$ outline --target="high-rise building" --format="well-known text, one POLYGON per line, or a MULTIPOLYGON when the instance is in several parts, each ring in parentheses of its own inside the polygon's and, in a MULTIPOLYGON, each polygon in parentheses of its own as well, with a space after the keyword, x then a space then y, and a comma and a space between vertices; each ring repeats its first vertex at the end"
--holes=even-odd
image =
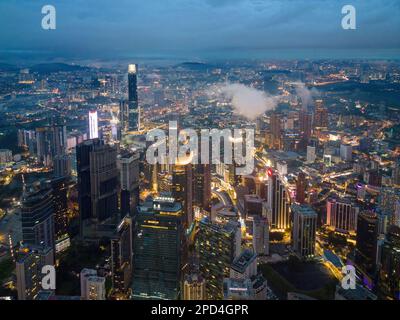
POLYGON ((359 211, 359 207, 354 204, 353 202, 348 199, 342 198, 344 199, 327 199, 327 217, 326 224, 334 228, 339 231, 344 232, 355 233, 357 229, 357 223, 359 211))
POLYGON ((117 152, 115 146, 106 145, 102 140, 96 139, 92 139, 83 142, 77 146, 77 160, 79 207, 79 212, 81 231, 84 223, 91 220, 97 223, 104 221, 109 218, 114 217, 118 211, 118 179, 119 173, 117 167, 117 152))
POLYGON ((112 283, 113 293, 116 298, 126 298, 131 284, 133 255, 133 250, 132 246, 133 242, 133 231, 132 218, 128 216, 125 216, 117 228, 116 235, 111 241, 111 265, 112 283))
POLYGON ((99 138, 98 125, 98 117, 97 110, 93 110, 89 111, 88 119, 89 127, 89 139, 95 139, 99 138))
POLYGON ((378 241, 378 233, 379 223, 377 214, 373 212, 367 211, 363 211, 358 215, 357 228, 356 246, 355 253, 355 263, 358 270, 365 276, 369 278, 374 278, 376 270, 377 263, 378 241))
POLYGON ((268 221, 266 217, 256 216, 254 217, 253 218, 253 248, 256 254, 261 255, 268 255, 269 253, 269 228, 268 221))
POLYGON ((321 100, 316 100, 315 103, 315 109, 314 122, 314 126, 317 128, 327 128, 328 126, 328 110, 325 106, 324 108, 323 101, 321 100))
POLYGON ((280 115, 275 112, 271 114, 270 119, 270 128, 272 139, 270 146, 276 149, 280 149, 280 148, 282 144, 282 125, 280 115))
POLYGON ((318 215, 310 206, 306 205, 293 204, 291 208, 293 219, 292 240, 292 244, 293 250, 300 258, 305 259, 309 259, 314 257, 315 253, 316 231, 317 219, 318 215))
POLYGON ((352 159, 352 146, 348 144, 341 144, 340 147, 340 156, 343 161, 351 161, 352 159))
POLYGON ((306 175, 302 172, 301 171, 298 175, 296 183, 296 202, 302 204, 305 202, 306 194, 306 190, 307 184, 306 175))
POLYGON ((400 266, 400 228, 396 226, 392 226, 389 230, 386 237, 385 241, 382 246, 381 253, 380 280, 379 282, 381 291, 387 296, 391 298, 396 300, 400 300, 400 272, 399 274, 400 266))
POLYGON ((23 194, 21 212, 22 235, 23 241, 26 245, 37 246, 44 246, 53 249, 55 248, 55 237, 54 214, 54 207, 52 189, 44 186, 39 188, 33 188, 23 194))
POLYGON ((199 224, 199 229, 196 242, 197 249, 199 256, 200 271, 206 282, 206 291, 207 299, 222 299, 223 295, 223 279, 229 276, 230 266, 236 256, 240 255, 241 245, 241 232, 239 222, 230 221, 226 223, 213 223, 207 218, 203 218, 199 224))
POLYGON ((211 197, 211 166, 208 164, 198 164, 194 166, 193 173, 194 177, 193 178, 193 203, 201 208, 205 210, 209 210, 210 203, 211 197))
POLYGON ((53 160, 54 174, 55 177, 67 177, 71 175, 72 167, 71 159, 70 155, 65 154, 63 155, 56 155, 53 160))
POLYGON ((25 246, 20 248, 16 255, 16 272, 17 282, 18 300, 34 300, 41 289, 42 291, 42 286, 41 282, 43 277, 42 270, 43 266, 48 265, 54 266, 54 250, 48 247, 38 246, 25 246))
POLYGON ((69 187, 70 183, 69 179, 64 177, 55 178, 50 181, 52 192, 54 208, 54 228, 56 239, 60 239, 64 237, 68 234, 68 203, 69 187))
POLYGON ((182 276, 182 271, 185 261, 185 252, 186 248, 184 226, 184 214, 182 205, 173 198, 165 196, 154 198, 149 198, 142 204, 138 208, 138 212, 135 216, 134 239, 134 253, 132 294, 134 299, 179 299, 182 276))
POLYGON ((316 148, 312 146, 307 146, 307 150, 306 161, 308 163, 314 163, 316 159, 316 148))
POLYGON ((312 114, 305 111, 301 111, 299 115, 299 130, 301 135, 303 139, 307 141, 311 138, 312 130, 312 114))
POLYGON ((105 279, 106 278, 97 276, 97 271, 92 269, 83 269, 80 274, 81 292, 81 300, 105 300, 106 296, 105 279))
POLYGON ((230 267, 230 273, 229 277, 235 279, 242 279, 249 278, 252 276, 257 274, 257 255, 252 251, 248 249, 244 249, 238 257, 235 258, 230 267))
POLYGON ((267 201, 270 211, 270 220, 269 218, 271 228, 274 229, 284 230, 290 228, 289 210, 289 206, 287 197, 287 193, 285 187, 280 178, 278 174, 271 169, 268 169, 268 197, 267 201))
POLYGON ((121 191, 120 195, 121 209, 121 216, 132 215, 136 212, 136 208, 139 203, 139 164, 140 156, 138 152, 130 153, 132 152, 126 152, 119 156, 118 157, 118 164, 120 171, 120 179, 121 191))
POLYGON ((140 130, 140 110, 138 102, 137 78, 138 67, 137 64, 129 64, 128 69, 128 95, 129 117, 129 131, 135 131, 140 130))
POLYGON ((186 220, 185 224, 186 228, 190 226, 193 221, 193 168, 192 164, 188 163, 179 163, 172 165, 172 182, 171 189, 173 197, 178 201, 182 203, 186 220))
POLYGON ((205 280, 200 274, 196 273, 190 273, 185 275, 184 279, 183 288, 183 300, 206 300, 206 291, 205 280))

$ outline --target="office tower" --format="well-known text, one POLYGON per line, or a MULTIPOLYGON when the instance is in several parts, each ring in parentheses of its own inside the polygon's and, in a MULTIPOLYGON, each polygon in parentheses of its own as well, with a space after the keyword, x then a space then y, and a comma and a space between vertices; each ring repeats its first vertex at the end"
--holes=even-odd
POLYGON ((97 276, 97 270, 85 268, 81 270, 80 275, 80 285, 81 295, 81 299, 86 299, 87 295, 87 280, 88 278, 93 276, 97 276))
POLYGON ((382 185, 382 176, 379 170, 378 169, 374 169, 372 170, 367 170, 364 175, 364 181, 366 181, 368 185, 370 185, 376 187, 381 187, 382 185))
POLYGON ((348 144, 341 144, 340 147, 340 158, 344 161, 351 161, 352 159, 352 146, 348 144))
POLYGON ((400 266, 400 228, 396 226, 390 227, 383 245, 381 251, 380 282, 379 280, 380 288, 384 295, 391 298, 396 300, 400 300, 400 272, 399 274, 400 266))
POLYGON ((394 162, 393 166, 392 173, 393 184, 397 186, 400 186, 400 159, 396 159, 394 162))
POLYGON ((93 110, 89 111, 88 119, 89 127, 89 139, 94 139, 99 138, 98 123, 98 117, 97 110, 93 110))
POLYGON ((257 255, 248 249, 244 249, 241 253, 232 263, 230 269, 230 274, 229 278, 225 278, 223 283, 224 299, 229 300, 235 300, 239 299, 244 300, 265 300, 267 291, 267 282, 259 272, 258 274, 257 265, 257 255))
POLYGON ((207 218, 203 218, 199 224, 199 230, 197 236, 196 245, 199 258, 200 271, 206 282, 206 291, 207 299, 222 299, 223 295, 223 281, 224 277, 229 277, 230 266, 235 257, 240 254, 241 234, 240 224, 234 221, 230 221, 226 223, 213 223, 207 218))
POLYGON ((58 155, 63 155, 66 153, 67 147, 67 135, 66 126, 64 125, 59 125, 55 124, 50 127, 52 140, 52 145, 51 149, 54 156, 58 155))
POLYGON ((104 277, 94 276, 90 276, 85 278, 85 283, 86 293, 85 291, 83 300, 105 300, 106 298, 105 278, 104 277))
POLYGON ((249 278, 252 276, 257 274, 257 255, 252 250, 246 249, 241 252, 241 254, 235 258, 230 267, 230 273, 229 277, 235 279, 242 279, 249 278))
POLYGON ((54 173, 54 177, 67 177, 71 175, 72 167, 71 158, 69 155, 65 154, 63 155, 56 155, 53 160, 54 173))
POLYGON ((51 167, 52 165, 52 156, 53 156, 51 148, 52 141, 51 132, 49 127, 39 127, 41 128, 36 128, 36 153, 38 162, 42 165, 47 167, 51 167))
POLYGON ((182 268, 185 263, 185 255, 186 245, 184 227, 185 219, 182 205, 173 198, 165 195, 154 199, 149 198, 142 204, 138 208, 138 212, 135 217, 134 238, 134 253, 132 294, 135 299, 179 299, 180 295, 180 289, 182 268))
POLYGON ((263 206, 265 201, 258 196, 254 194, 250 194, 248 195, 244 195, 244 202, 243 209, 246 218, 251 217, 258 216, 262 216, 263 210, 263 206))
POLYGON ((278 174, 271 169, 268 169, 268 204, 271 214, 270 224, 272 229, 284 230, 290 228, 289 210, 286 190, 278 174))
POLYGON ((118 164, 120 172, 120 184, 121 190, 120 194, 121 212, 122 216, 128 215, 132 215, 136 212, 136 208, 139 203, 139 166, 140 156, 139 152, 123 152, 118 158, 118 164))
POLYGON ((137 79, 137 64, 129 64, 128 69, 128 94, 129 116, 129 131, 135 131, 140 130, 140 109, 138 103, 137 79))
POLYGON ((300 172, 298 175, 296 183, 296 202, 300 203, 298 204, 302 204, 305 202, 306 192, 307 183, 306 176, 303 172, 300 172))
POLYGON ((183 288, 183 300, 206 300, 206 289, 205 280, 200 274, 196 273, 190 273, 185 275, 184 279, 183 288))
POLYGON ((359 211, 359 207, 349 200, 350 199, 343 198, 341 199, 328 199, 326 208, 327 214, 326 224, 334 228, 338 231, 343 232, 355 233, 357 229, 357 224, 359 211))
POLYGON ((193 166, 189 163, 178 162, 172 166, 172 183, 171 187, 172 195, 176 200, 182 203, 184 211, 184 214, 186 218, 185 227, 188 228, 193 221, 193 166))
POLYGON ((315 253, 316 231, 317 219, 318 215, 310 206, 306 205, 293 204, 291 208, 293 219, 292 242, 293 251, 302 259, 308 259, 313 258, 315 253))
POLYGON ((299 115, 299 130, 301 135, 303 139, 307 141, 311 138, 312 130, 312 114, 305 111, 301 111, 299 115))
POLYGON ((376 268, 377 253, 378 243, 378 218, 376 213, 368 211, 363 211, 358 215, 357 228, 356 246, 355 253, 355 263, 357 268, 362 274, 368 278, 372 278, 375 276, 376 268))
POLYGON ((16 270, 17 284, 18 300, 31 300, 35 299, 38 293, 42 288, 41 282, 43 277, 42 270, 43 266, 48 265, 54 265, 54 252, 50 247, 36 246, 25 246, 20 248, 16 255, 16 270))
POLYGON ((39 246, 45 246, 54 249, 55 245, 54 207, 53 202, 52 188, 42 187, 34 189, 34 187, 23 194, 21 212, 22 235, 23 241, 26 245, 39 246))
POLYGON ((271 114, 270 119, 270 128, 272 139, 271 147, 276 149, 280 149, 282 143, 281 140, 281 133, 282 127, 281 122, 280 115, 275 112, 271 114))
POLYGON ((90 220, 94 221, 95 223, 102 222, 109 218, 114 217, 118 211, 118 177, 119 173, 117 167, 117 152, 115 146, 105 145, 103 141, 98 139, 87 140, 79 144, 76 149, 77 153, 78 189, 79 215, 82 234, 83 230, 82 228, 84 223, 90 220))
POLYGON ((314 163, 316 159, 316 148, 312 146, 307 146, 307 150, 306 161, 308 163, 314 163))
POLYGON ((323 102, 322 100, 316 100, 315 103, 315 108, 314 123, 314 127, 319 128, 327 128, 328 126, 328 111, 326 107, 324 107, 323 102))
POLYGON ((54 228, 56 239, 61 239, 68 234, 68 207, 69 185, 70 183, 68 178, 61 177, 59 178, 55 178, 50 181, 52 191, 54 214, 54 228))
MULTIPOLYGON (((400 201, 400 189, 396 188, 387 187, 383 188, 382 188, 378 199, 379 211, 380 209, 381 213, 388 216, 391 224, 398 225, 399 221, 398 220, 398 211, 396 216, 396 205, 398 205, 400 201)), ((398 207, 397 210, 399 210, 398 207)))
POLYGON ((194 176, 193 179, 193 203, 201 208, 205 210, 209 210, 211 197, 211 166, 208 164, 198 164, 194 166, 193 171, 194 176))
POLYGON ((123 100, 121 100, 119 104, 119 117, 120 125, 123 131, 124 132, 128 131, 129 127, 129 104, 127 101, 123 100))
POLYGON ((127 298, 127 294, 129 290, 131 283, 132 272, 133 252, 132 243, 133 245, 133 231, 132 218, 128 216, 125 216, 117 228, 116 235, 111 241, 111 267, 112 281, 113 295, 117 298, 127 298))
POLYGON ((253 248, 256 254, 261 255, 269 255, 269 228, 268 221, 266 217, 262 217, 257 216, 253 217, 253 248))

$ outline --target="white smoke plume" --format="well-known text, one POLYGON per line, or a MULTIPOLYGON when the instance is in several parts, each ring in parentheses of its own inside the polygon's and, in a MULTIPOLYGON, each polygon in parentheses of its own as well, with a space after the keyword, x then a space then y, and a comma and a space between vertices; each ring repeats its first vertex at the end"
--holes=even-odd
POLYGON ((267 111, 275 109, 278 103, 280 96, 274 96, 270 95, 263 91, 237 83, 226 83, 228 84, 218 85, 216 88, 217 95, 222 97, 230 101, 233 107, 234 113, 244 116, 250 120, 254 120, 261 115, 267 111))
POLYGON ((294 82, 296 93, 296 95, 299 96, 302 104, 302 107, 305 109, 309 107, 314 105, 314 101, 313 97, 317 95, 318 95, 318 93, 316 89, 308 89, 303 82, 296 82, 295 84, 294 82))

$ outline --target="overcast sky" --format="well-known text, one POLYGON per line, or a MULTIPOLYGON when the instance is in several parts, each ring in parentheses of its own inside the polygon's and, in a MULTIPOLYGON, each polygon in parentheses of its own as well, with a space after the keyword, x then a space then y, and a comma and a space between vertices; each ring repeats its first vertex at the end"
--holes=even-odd
POLYGON ((156 56, 180 54, 199 57, 212 55, 213 52, 228 56, 243 53, 260 53, 279 50, 321 50, 330 51, 354 49, 360 51, 371 51, 400 48, 400 0, 201 0, 7 0, 0 0, 0 52, 13 54, 22 51, 43 52, 60 56, 103 57, 119 56, 152 55, 156 56), (47 4, 53 4, 57 11, 57 29, 50 31, 41 29, 41 7, 47 4), (353 4, 357 10, 357 30, 342 30, 341 25, 342 14, 341 9, 344 4, 353 4))

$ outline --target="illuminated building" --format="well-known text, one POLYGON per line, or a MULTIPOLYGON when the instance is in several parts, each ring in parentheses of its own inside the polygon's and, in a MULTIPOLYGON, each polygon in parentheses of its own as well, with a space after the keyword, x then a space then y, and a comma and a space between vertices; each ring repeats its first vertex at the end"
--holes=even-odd
POLYGON ((87 280, 89 277, 93 277, 97 276, 97 270, 85 268, 81 270, 80 275, 80 285, 81 295, 81 299, 87 300, 87 290, 88 292, 87 284, 87 280))
POLYGON ((316 159, 316 148, 312 146, 307 146, 307 150, 306 161, 308 163, 314 163, 316 159))
POLYGON ((400 227, 392 226, 387 234, 386 239, 382 246, 381 252, 380 281, 380 288, 386 296, 396 300, 400 300, 400 233, 400 227))
POLYGON ((35 299, 38 293, 42 288, 41 281, 43 276, 42 271, 42 267, 46 265, 54 265, 54 252, 51 248, 40 246, 28 246, 26 247, 21 247, 16 257, 16 272, 17 282, 18 300, 31 300, 35 299))
POLYGON ((377 263, 378 241, 378 219, 377 214, 369 211, 363 211, 358 215, 357 230, 356 246, 355 253, 355 263, 357 268, 364 276, 364 281, 367 281, 367 284, 370 284, 371 279, 374 279, 376 270, 377 263))
POLYGON ((134 237, 134 251, 133 274, 132 295, 134 299, 179 299, 182 269, 185 262, 185 246, 186 248, 184 227, 185 219, 183 209, 181 203, 167 195, 155 198, 149 198, 142 204, 138 208, 138 212, 135 216, 134 237))
POLYGON ((132 218, 127 216, 126 215, 117 227, 117 234, 111 241, 111 264, 112 284, 113 292, 116 296, 119 294, 125 295, 130 287, 132 274, 133 250, 132 246, 133 242, 133 231, 132 218))
POLYGON ((292 242, 293 251, 302 259, 309 259, 314 257, 315 253, 316 231, 317 219, 318 215, 311 207, 307 205, 303 205, 293 204, 291 208, 293 219, 292 242))
POLYGON ((71 159, 69 155, 63 154, 65 155, 56 155, 53 160, 54 172, 54 176, 57 177, 66 177, 71 175, 71 169, 72 171, 71 163, 71 159))
POLYGON ((270 119, 270 128, 272 139, 271 148, 278 149, 280 149, 282 143, 281 139, 281 135, 282 127, 280 115, 275 112, 271 114, 270 119))
POLYGON ((211 166, 208 164, 198 164, 194 166, 193 173, 194 177, 193 178, 193 203, 198 206, 205 210, 209 210, 210 203, 211 197, 211 166))
POLYGON ((359 207, 354 205, 350 200, 346 199, 327 199, 327 217, 326 224, 333 227, 337 230, 343 232, 348 232, 355 233, 357 229, 357 224, 359 209, 359 207))
POLYGON ((253 218, 253 240, 252 242, 255 253, 259 255, 268 255, 269 253, 269 228, 268 221, 266 217, 256 216, 254 217, 253 218))
POLYGON ((231 265, 230 270, 230 278, 237 279, 243 279, 251 277, 253 275, 257 274, 257 255, 249 249, 244 249, 238 257, 235 258, 231 265))
POLYGON ((352 146, 348 144, 341 144, 340 147, 340 156, 343 161, 351 161, 352 159, 352 146))
POLYGON ((289 208, 286 189, 277 173, 276 173, 271 169, 269 169, 268 174, 268 198, 267 202, 269 207, 271 216, 269 220, 270 221, 271 228, 275 229, 284 230, 290 228, 289 208))
POLYGON ((79 214, 81 230, 81 234, 83 234, 83 228, 85 223, 91 220, 96 223, 101 222, 111 217, 114 217, 118 211, 118 177, 119 173, 117 167, 117 155, 116 148, 109 145, 105 145, 103 141, 98 139, 86 140, 77 146, 77 166, 78 176, 79 214))
POLYGON ((230 266, 235 257, 240 253, 241 235, 240 225, 238 222, 230 221, 226 223, 213 223, 207 218, 203 218, 199 224, 199 229, 196 242, 197 249, 199 256, 200 271, 206 281, 206 289, 207 299, 222 299, 223 295, 223 279, 229 276, 230 266))
POLYGON ((137 64, 129 64, 128 69, 128 98, 129 118, 128 123, 129 121, 129 131, 136 131, 140 130, 140 110, 138 102, 137 79, 137 74, 138 68, 137 64))
POLYGON ((299 115, 299 128, 302 138, 307 141, 311 138, 312 130, 312 114, 305 111, 301 111, 299 115))
POLYGON ((175 199, 183 204, 184 212, 186 219, 186 229, 190 226, 193 221, 193 168, 192 164, 178 163, 172 166, 172 181, 171 190, 172 194, 175 199))
POLYGON ((206 300, 206 291, 205 280, 202 276, 197 273, 189 273, 191 274, 186 274, 184 278, 183 289, 183 300, 206 300))
POLYGON ((89 139, 94 139, 99 138, 98 129, 98 115, 96 110, 91 110, 93 111, 89 111, 88 119, 89 123, 89 139))
POLYGON ((54 227, 55 231, 56 239, 61 239, 67 234, 68 224, 68 199, 69 185, 70 183, 68 179, 69 178, 61 177, 50 180, 50 184, 52 189, 53 200, 54 206, 54 227))
POLYGON ((386 187, 382 188, 378 199, 379 208, 381 212, 389 217, 391 223, 395 225, 400 226, 399 216, 400 198, 400 189, 396 188, 386 187))
POLYGON ((120 195, 121 207, 121 216, 129 215, 133 215, 135 213, 137 205, 139 204, 139 153, 137 152, 132 153, 126 152, 118 157, 118 163, 120 171, 120 179, 121 191, 120 195))
POLYGON ((316 100, 315 103, 316 107, 315 108, 314 123, 314 127, 319 128, 327 128, 328 126, 328 112, 327 108, 324 107, 323 102, 322 100, 316 100))
POLYGON ((106 298, 105 278, 104 277, 94 276, 90 276, 86 278, 85 277, 86 286, 86 290, 84 298, 84 300, 105 300, 106 298))
POLYGON ((32 189, 23 194, 21 213, 22 234, 23 242, 27 245, 48 247, 54 249, 55 247, 54 209, 52 189, 43 186, 37 189, 32 189))

